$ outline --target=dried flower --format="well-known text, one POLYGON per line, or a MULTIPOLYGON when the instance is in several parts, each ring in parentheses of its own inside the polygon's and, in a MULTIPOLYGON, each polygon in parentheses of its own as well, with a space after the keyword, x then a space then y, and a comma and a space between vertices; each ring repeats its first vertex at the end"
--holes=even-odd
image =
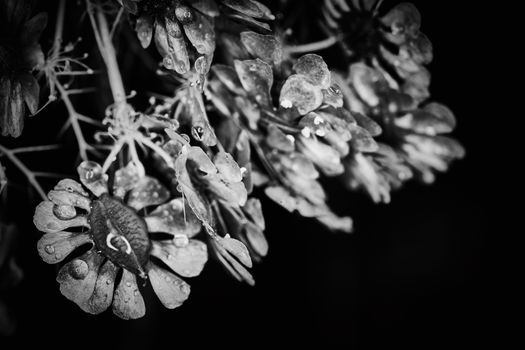
POLYGON ((91 197, 79 183, 69 179, 61 180, 48 195, 49 200, 41 203, 36 209, 34 221, 37 228, 46 233, 38 242, 38 252, 46 263, 59 263, 79 247, 92 244, 91 248, 81 256, 77 256, 61 267, 57 277, 62 294, 74 302, 86 312, 98 315, 112 305, 113 313, 124 319, 141 318, 145 313, 144 301, 138 288, 136 277, 149 278, 155 292, 166 308, 177 308, 189 297, 190 287, 181 277, 193 277, 199 275, 207 259, 207 248, 205 244, 193 238, 201 229, 199 221, 188 212, 184 216, 185 206, 180 198, 170 199, 169 191, 156 179, 148 176, 141 176, 132 163, 116 172, 112 190, 113 194, 108 193, 107 177, 97 163, 85 161, 78 168, 80 181, 96 198, 91 197), (170 272, 157 264, 159 260, 169 267, 170 272), (168 235, 156 236, 150 234, 160 232, 168 235), (156 206, 152 212, 147 209, 156 206))
POLYGON ((30 18, 30 7, 28 1, 8 0, 0 3, 0 127, 3 136, 19 137, 22 133, 26 111, 26 105, 32 115, 38 110, 40 89, 37 81, 32 74, 33 70, 44 64, 44 55, 38 42, 41 34, 47 24, 47 17, 46 13, 40 13, 30 18))

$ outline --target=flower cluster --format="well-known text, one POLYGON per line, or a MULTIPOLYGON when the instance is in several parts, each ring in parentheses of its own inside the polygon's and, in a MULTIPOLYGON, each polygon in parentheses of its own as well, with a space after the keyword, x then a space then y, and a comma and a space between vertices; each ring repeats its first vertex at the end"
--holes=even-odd
POLYGON ((259 20, 273 20, 274 18, 269 9, 258 1, 252 0, 233 1, 229 0, 185 1, 163 0, 119 0, 122 4, 133 16, 136 22, 135 26, 136 32, 141 44, 145 48, 149 46, 153 38, 156 46, 163 59, 163 66, 180 74, 185 74, 191 70, 190 61, 194 62, 195 71, 202 74, 206 74, 210 67, 216 46, 215 37, 215 20, 228 18, 248 25, 257 27, 262 30, 269 31, 269 25, 259 20))
MULTIPOLYGON (((211 255, 236 279, 252 285, 256 282, 249 269, 269 253, 265 220, 259 194, 263 194, 287 210, 315 219, 333 231, 352 232, 353 220, 330 206, 322 178, 337 178, 352 190, 366 191, 374 202, 390 202, 391 192, 413 178, 432 183, 436 171, 446 171, 453 160, 464 157, 464 148, 448 135, 456 125, 454 114, 444 105, 430 100, 428 63, 432 60, 432 45, 420 30, 421 16, 412 4, 403 3, 385 12, 380 8, 381 0, 324 0, 321 5, 322 27, 328 36, 323 45, 338 43, 338 62, 309 51, 320 47, 319 42, 289 47, 278 34, 273 33, 269 24, 275 21, 279 32, 290 34, 284 16, 274 16, 266 6, 256 0, 119 0, 115 2, 86 1, 87 14, 109 83, 113 103, 102 106, 106 116, 99 120, 79 114, 69 97, 96 89, 70 87, 74 76, 99 74, 71 55, 72 48, 61 45, 66 0, 60 0, 55 35, 49 57, 45 60, 37 40, 47 22, 44 13, 30 18, 26 0, 2 2, 0 48, 0 126, 3 135, 20 136, 26 106, 32 114, 38 109, 39 86, 31 73, 38 68, 47 79, 51 96, 59 95, 69 114, 68 120, 78 141, 81 163, 77 169, 79 181, 64 178, 47 194, 36 184, 43 201, 35 208, 34 225, 44 234, 38 243, 38 253, 45 262, 60 265, 57 277, 61 293, 87 313, 98 314, 109 309, 123 319, 138 319, 146 313, 141 290, 148 281, 164 307, 177 308, 189 297, 190 287, 186 279, 198 276, 211 255), (155 59, 145 50, 153 41, 162 59, 162 66, 147 64, 152 78, 166 88, 162 93, 154 92, 147 109, 140 109, 125 89, 113 40, 119 40, 120 18, 127 18, 138 38, 131 49, 145 63, 155 59), (78 121, 89 123, 104 129, 93 133, 97 146, 88 144, 78 121), (108 11, 106 7, 115 5, 119 11, 108 11)), ((50 149, 46 146, 8 149, 0 145, 0 151, 35 185, 35 176, 13 154, 21 151, 50 149)), ((7 180, 0 164, 0 193, 7 180)), ((0 268, 4 253, 0 245, 0 268)))

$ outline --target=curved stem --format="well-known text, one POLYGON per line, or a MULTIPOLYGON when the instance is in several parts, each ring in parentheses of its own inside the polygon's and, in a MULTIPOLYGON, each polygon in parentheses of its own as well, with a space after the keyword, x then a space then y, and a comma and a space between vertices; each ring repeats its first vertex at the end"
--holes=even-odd
POLYGON ((311 43, 293 46, 289 46, 285 48, 286 52, 293 54, 298 54, 311 52, 318 51, 329 48, 338 42, 339 38, 336 36, 332 36, 327 38, 320 41, 311 43))

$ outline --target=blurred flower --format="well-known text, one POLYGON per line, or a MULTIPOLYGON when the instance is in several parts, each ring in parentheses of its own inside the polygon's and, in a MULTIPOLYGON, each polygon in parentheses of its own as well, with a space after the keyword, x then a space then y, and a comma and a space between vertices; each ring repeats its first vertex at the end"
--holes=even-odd
POLYGON ((46 13, 40 13, 30 18, 30 5, 28 1, 22 0, 7 0, 1 2, 0 7, 0 127, 3 136, 9 136, 17 137, 21 135, 24 124, 24 117, 26 113, 26 105, 32 115, 38 110, 40 87, 31 72, 44 64, 44 55, 38 42, 47 22, 47 17, 46 13))
POLYGON ((136 276, 145 279, 149 277, 153 289, 166 308, 177 308, 189 297, 190 287, 181 277, 193 277, 199 275, 208 258, 206 245, 193 238, 201 229, 200 223, 185 207, 182 198, 170 199, 169 191, 155 178, 142 175, 132 163, 116 171, 111 195, 108 191, 107 177, 97 163, 85 161, 78 168, 80 181, 96 198, 91 197, 79 183, 69 179, 61 180, 48 195, 49 200, 38 204, 33 221, 37 228, 46 233, 38 242, 38 252, 45 262, 54 264, 62 261, 81 246, 92 245, 92 247, 80 256, 76 256, 60 268, 57 278, 62 294, 74 302, 87 313, 97 314, 103 312, 111 305, 114 313, 124 319, 141 318, 145 313, 145 305, 137 284, 136 276), (159 260, 173 271, 167 270, 159 265, 159 260))
POLYGON ((17 230, 15 224, 6 224, 0 221, 0 290, 1 294, 0 301, 0 335, 8 335, 12 334, 16 326, 16 322, 13 316, 14 316, 8 305, 10 303, 3 298, 8 292, 18 285, 23 276, 22 271, 16 262, 14 256, 14 247, 17 230))
POLYGON ((391 188, 398 188, 402 183, 416 175, 426 182, 434 182, 434 171, 446 171, 451 161, 464 157, 464 149, 456 140, 442 135, 453 131, 456 123, 453 113, 444 105, 434 102, 418 103, 408 95, 391 88, 383 75, 375 69, 359 62, 351 66, 346 84, 342 90, 348 104, 354 111, 355 117, 364 114, 369 115, 383 128, 382 142, 375 152, 361 156, 353 155, 345 160, 346 173, 345 177, 348 185, 353 188, 364 187, 375 201, 389 202, 389 193, 391 188))
POLYGON ((408 94, 418 101, 426 99, 429 95, 428 88, 430 81, 430 74, 425 67, 432 59, 432 45, 426 36, 420 32, 421 15, 412 3, 400 3, 385 14, 380 11, 381 0, 325 0, 323 11, 327 31, 334 35, 342 35, 343 39, 338 42, 351 63, 363 62, 378 69, 388 80, 390 85, 408 94))
POLYGON ((163 58, 163 65, 168 69, 173 70, 180 74, 185 74, 191 69, 190 60, 194 62, 195 70, 207 73, 210 67, 216 44, 215 39, 216 35, 214 25, 215 19, 221 16, 269 31, 269 25, 257 20, 274 20, 273 16, 267 7, 255 0, 190 0, 182 1, 164 0, 160 1, 152 0, 119 0, 128 11, 136 16, 136 23, 135 27, 139 40, 144 48, 149 46, 153 38, 158 49, 163 58), (187 45, 188 41, 193 46, 194 51, 187 45))

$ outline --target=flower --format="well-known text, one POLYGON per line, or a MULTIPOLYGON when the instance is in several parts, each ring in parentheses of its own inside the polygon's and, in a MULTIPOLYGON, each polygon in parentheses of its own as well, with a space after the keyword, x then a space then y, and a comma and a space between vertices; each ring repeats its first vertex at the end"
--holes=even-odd
POLYGON ((60 268, 57 278, 62 295, 74 302, 85 312, 99 314, 112 305, 113 313, 124 319, 141 318, 145 313, 145 304, 137 284, 137 276, 143 279, 149 278, 153 289, 164 306, 171 309, 179 306, 189 297, 190 287, 181 277, 193 277, 199 275, 208 258, 206 245, 193 237, 202 230, 200 223, 185 206, 181 198, 170 199, 170 193, 159 181, 150 176, 142 175, 132 163, 116 171, 110 195, 107 183, 107 175, 103 174, 99 164, 86 160, 77 168, 83 186, 72 179, 62 179, 48 195, 49 200, 41 202, 36 208, 34 222, 38 229, 46 233, 38 243, 38 252, 45 262, 54 264, 62 261, 80 247, 92 245, 87 251, 79 256, 75 256, 60 268), (173 270, 168 271, 159 262, 173 270))
MULTIPOLYGON (((330 72, 326 64, 320 56, 311 54, 303 56, 296 61, 292 68, 295 74, 291 74, 282 82, 274 83, 274 78, 279 79, 279 75, 274 73, 273 65, 276 71, 281 71, 279 55, 265 50, 255 50, 254 47, 265 47, 279 51, 277 42, 263 35, 248 35, 241 33, 241 42, 256 59, 234 60, 234 70, 227 66, 215 65, 212 69, 214 75, 209 83, 208 96, 221 114, 234 121, 253 141, 251 145, 261 159, 265 169, 272 179, 256 174, 260 178, 267 178, 257 183, 265 186, 265 193, 272 199, 290 211, 298 211, 304 216, 313 217, 334 230, 351 231, 352 221, 347 217, 340 218, 331 211, 326 204, 326 195, 318 180, 318 169, 327 176, 334 176, 344 173, 344 168, 341 159, 349 152, 348 143, 356 129, 346 117, 342 107, 343 101, 338 86, 332 84, 330 72), (276 86, 280 86, 278 108, 273 104, 272 89, 276 86)), ((238 132, 229 135, 242 135, 238 132)), ((238 141, 227 141, 233 144, 238 141)))
POLYGON ((418 101, 422 101, 429 96, 428 88, 430 81, 430 74, 424 66, 430 63, 433 57, 431 44, 427 37, 420 31, 421 15, 412 3, 400 3, 385 14, 381 12, 379 6, 383 1, 373 0, 362 1, 352 0, 327 0, 323 10, 327 31, 333 35, 342 35, 342 40, 337 41, 351 64, 357 62, 363 62, 378 69, 387 79, 391 86, 407 93, 418 101))
POLYGON ((248 194, 243 179, 243 172, 230 154, 223 151, 216 152, 211 159, 202 148, 190 145, 188 139, 169 129, 165 129, 171 140, 164 145, 164 149, 175 159, 174 170, 175 187, 180 191, 195 215, 202 223, 208 234, 210 243, 219 260, 235 278, 253 285, 255 283, 252 276, 246 268, 252 268, 252 262, 248 248, 239 239, 248 243, 252 251, 260 257, 266 255, 267 249, 267 244, 263 234, 264 222, 260 208, 253 200, 248 201, 248 194))
POLYGON ((29 18, 30 8, 28 1, 8 0, 0 3, 0 128, 3 136, 9 136, 17 137, 21 135, 24 124, 24 117, 26 113, 26 106, 32 114, 37 113, 39 101, 39 84, 31 72, 44 64, 44 55, 38 42, 41 34, 47 24, 47 16, 44 12, 29 18))
POLYGON ((382 74, 375 69, 362 63, 356 63, 351 66, 347 85, 342 90, 348 105, 354 109, 354 115, 367 114, 384 129, 377 151, 362 156, 352 155, 345 160, 345 176, 347 184, 352 188, 362 187, 366 189, 374 200, 387 202, 391 199, 389 193, 391 188, 398 188, 404 182, 416 175, 427 183, 433 182, 435 178, 434 171, 446 171, 453 160, 462 158, 465 152, 463 148, 456 140, 442 135, 454 131, 456 121, 451 109, 439 103, 431 102, 419 103, 408 95, 391 88, 382 74))
POLYGON ((257 20, 273 20, 274 17, 266 6, 254 0, 218 0, 194 1, 190 0, 182 1, 164 0, 160 1, 152 0, 119 0, 127 10, 136 16, 136 23, 135 27, 139 40, 144 48, 149 46, 153 38, 157 48, 163 59, 163 65, 168 69, 173 70, 180 74, 186 74, 191 68, 189 58, 193 57, 195 70, 204 74, 208 72, 216 45, 215 38, 215 20, 221 16, 265 30, 269 30, 269 25, 257 20), (193 46, 194 51, 187 45, 188 41, 193 46))

